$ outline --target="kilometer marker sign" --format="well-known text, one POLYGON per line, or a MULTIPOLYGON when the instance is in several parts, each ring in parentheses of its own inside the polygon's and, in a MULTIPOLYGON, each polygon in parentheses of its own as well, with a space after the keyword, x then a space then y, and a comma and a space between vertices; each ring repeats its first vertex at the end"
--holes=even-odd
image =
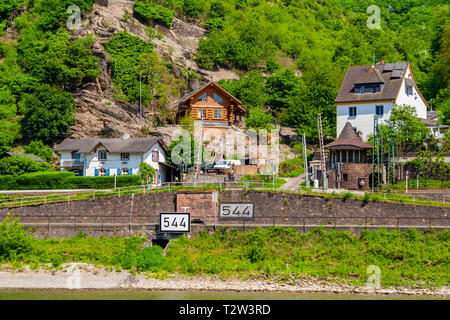
POLYGON ((160 232, 165 233, 190 233, 190 213, 186 213, 160 213, 160 232))

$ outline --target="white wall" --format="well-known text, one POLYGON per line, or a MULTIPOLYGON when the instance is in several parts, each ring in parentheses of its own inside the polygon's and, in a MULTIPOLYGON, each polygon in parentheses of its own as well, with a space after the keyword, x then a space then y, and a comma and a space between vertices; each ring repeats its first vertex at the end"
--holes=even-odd
MULTIPOLYGON (((80 153, 80 160, 84 162, 83 176, 95 176, 95 169, 99 169, 102 168, 110 170, 109 175, 117 175, 117 169, 128 168, 132 168, 132 174, 139 174, 139 166, 142 161, 147 163, 155 169, 157 169, 160 175, 160 182, 166 182, 166 167, 152 161, 153 150, 157 149, 159 152, 159 162, 166 162, 166 156, 164 151, 159 144, 155 144, 147 153, 129 153, 129 161, 122 161, 120 157, 120 153, 107 153, 107 161, 98 161, 98 152, 102 150, 107 150, 103 147, 99 147, 94 153, 80 153)), ((60 165, 62 165, 62 161, 72 159, 71 151, 60 151, 60 165)), ((61 167, 61 171, 67 171, 70 169, 61 167)))
POLYGON ((409 105, 415 107, 418 118, 427 119, 427 107, 425 103, 422 99, 418 91, 413 86, 412 95, 407 95, 406 90, 406 79, 408 78, 413 79, 410 71, 408 67, 405 77, 403 81, 398 95, 396 101, 396 105, 409 105))
MULTIPOLYGON (((391 102, 369 102, 362 104, 353 104, 337 105, 337 138, 347 122, 351 122, 352 126, 363 133, 363 140, 367 142, 368 135, 373 133, 373 120, 376 113, 376 105, 384 105, 384 113, 382 117, 379 117, 379 125, 389 119, 394 104, 391 102), (349 107, 351 106, 357 108, 357 112, 356 117, 349 117, 349 107)), ((407 95, 406 90, 406 83, 405 79, 410 77, 412 80, 411 69, 407 68, 405 77, 402 82, 398 96, 394 102, 398 105, 409 105, 415 108, 417 117, 424 119, 427 117, 427 107, 415 87, 413 87, 413 95, 407 95)))
POLYGON ((383 105, 383 116, 379 116, 379 125, 389 119, 393 106, 393 102, 373 102, 375 103, 359 104, 353 104, 337 105, 337 138, 348 121, 357 131, 361 131, 363 134, 363 140, 367 142, 368 135, 373 133, 373 126, 374 116, 376 113, 376 106, 383 105), (356 117, 350 117, 349 112, 349 107, 356 107, 356 117))

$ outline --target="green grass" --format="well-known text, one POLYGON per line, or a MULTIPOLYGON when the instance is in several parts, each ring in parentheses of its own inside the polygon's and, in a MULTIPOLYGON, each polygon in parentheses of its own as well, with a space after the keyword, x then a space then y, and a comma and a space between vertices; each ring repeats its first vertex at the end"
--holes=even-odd
POLYGON ((311 276, 336 282, 344 282, 356 285, 365 285, 368 276, 367 271, 368 266, 375 265, 381 268, 381 285, 386 287, 403 285, 424 287, 448 285, 450 278, 450 252, 448 248, 450 237, 450 230, 437 233, 432 230, 422 232, 412 229, 405 232, 380 230, 381 231, 363 231, 361 236, 355 236, 346 231, 324 231, 323 227, 304 234, 291 228, 273 227, 240 232, 235 229, 222 229, 210 234, 204 231, 189 239, 185 236, 172 240, 164 258, 160 247, 142 248, 146 238, 137 236, 126 238, 94 238, 82 233, 68 239, 48 239, 38 240, 26 234, 17 222, 13 223, 9 220, 0 225, 0 262, 16 268, 29 265, 34 269, 49 269, 60 268, 63 263, 72 262, 83 262, 106 267, 110 270, 128 270, 132 272, 146 271, 163 278, 170 274, 204 276, 217 275, 223 278, 260 279, 271 279, 279 281, 287 281, 305 276, 311 276))
MULTIPOLYGON (((435 180, 419 179, 419 189, 431 189, 446 188, 450 188, 450 180, 441 181, 439 180, 435 180)), ((411 191, 412 190, 417 188, 417 180, 415 179, 410 179, 408 182, 408 187, 411 191)), ((393 186, 394 189, 398 189, 405 190, 406 186, 406 181, 401 181, 393 186)))

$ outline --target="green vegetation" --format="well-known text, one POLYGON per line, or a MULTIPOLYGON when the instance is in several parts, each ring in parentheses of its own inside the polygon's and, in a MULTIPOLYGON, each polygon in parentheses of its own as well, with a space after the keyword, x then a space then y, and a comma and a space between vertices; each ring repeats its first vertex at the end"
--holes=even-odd
MULTIPOLYGON (((135 186, 141 183, 140 177, 136 175, 104 176, 96 176, 92 177, 84 176, 75 176, 73 172, 63 172, 58 171, 54 172, 36 172, 17 175, 4 175, 0 176, 0 190, 23 190, 46 189, 75 189, 79 188, 96 189, 114 188, 114 180, 116 180, 116 186, 119 187, 135 186)), ((20 172, 20 169, 12 168, 13 172, 20 172)), ((11 157, 3 159, 10 159, 11 157)))
POLYGON ((303 173, 304 171, 303 158, 293 158, 295 159, 290 159, 279 163, 279 176, 282 177, 296 177, 303 173))
POLYGON ((151 177, 155 175, 156 173, 155 169, 148 164, 144 162, 141 162, 139 166, 139 171, 140 177, 142 182, 149 182, 151 177))
POLYGON ((0 175, 8 175, 19 176, 23 174, 34 172, 43 171, 47 171, 52 169, 51 165, 47 163, 38 162, 28 157, 17 155, 6 157, 0 159, 0 175))
POLYGON ((160 5, 155 4, 152 0, 141 1, 137 0, 135 4, 134 9, 135 12, 144 19, 151 20, 162 23, 169 27, 172 27, 174 11, 166 8, 160 5))
MULTIPOLYGON (((200 66, 209 69, 221 67, 236 69, 251 77, 249 72, 271 76, 275 73, 281 74, 284 70, 293 71, 300 85, 290 86, 288 78, 283 80, 284 88, 277 87, 275 99, 287 97, 281 104, 272 104, 268 101, 262 107, 239 92, 235 95, 249 107, 248 123, 252 126, 263 127, 269 123, 272 117, 283 124, 295 126, 310 139, 315 138, 317 113, 321 112, 324 117, 325 136, 335 136, 335 118, 333 102, 348 66, 355 65, 372 65, 374 53, 378 61, 392 62, 405 61, 410 62, 419 88, 428 101, 433 98, 433 106, 441 111, 443 122, 450 124, 450 93, 448 89, 450 57, 448 48, 450 29, 448 1, 444 0, 363 0, 340 1, 336 0, 281 1, 211 0, 192 1, 188 0, 157 0, 151 1, 175 11, 177 15, 191 17, 211 31, 205 39, 200 40, 196 60, 200 66), (374 4, 381 8, 381 29, 369 29, 366 23, 368 19, 367 8, 374 4)), ((270 83, 265 90, 255 89, 255 96, 264 97, 265 91, 271 98, 270 83)))
POLYGON ((28 145, 24 146, 24 149, 27 154, 31 154, 35 155, 48 162, 52 162, 53 150, 51 147, 44 145, 42 141, 34 140, 36 141, 31 141, 28 145))
POLYGON ((44 268, 58 268, 61 264, 69 262, 83 262, 137 272, 146 271, 159 274, 176 273, 184 275, 218 275, 228 278, 267 278, 282 281, 289 281, 306 275, 333 281, 364 285, 367 280, 367 266, 376 264, 381 270, 381 285, 385 287, 402 285, 426 287, 447 285, 449 281, 449 252, 447 248, 450 235, 448 230, 437 233, 431 230, 422 233, 413 229, 403 232, 382 230, 378 231, 362 231, 361 236, 353 236, 349 232, 333 230, 326 232, 321 228, 302 234, 290 228, 272 227, 241 232, 234 229, 222 229, 209 234, 203 230, 198 236, 189 239, 183 236, 171 241, 165 257, 162 256, 162 248, 157 246, 142 248, 146 238, 136 236, 129 238, 92 238, 81 232, 77 236, 67 239, 46 239, 38 240, 30 237, 16 221, 6 217, 0 226, 0 262, 15 265, 30 265, 33 269, 44 268))
POLYGON ((117 98, 123 99, 127 101, 139 101, 140 95, 140 77, 141 81, 142 105, 149 107, 151 102, 157 102, 157 105, 161 123, 171 118, 173 122, 174 116, 167 107, 171 96, 177 96, 184 85, 182 81, 176 78, 171 72, 172 65, 165 60, 161 60, 153 49, 153 44, 145 41, 124 31, 115 34, 105 45, 105 49, 112 58, 112 76, 116 92, 117 98))
POLYGON ((74 124, 75 103, 71 93, 87 81, 91 80, 99 74, 98 58, 92 53, 93 38, 89 36, 72 40, 66 29, 66 22, 70 15, 66 10, 71 5, 78 5, 83 13, 91 9, 95 0, 47 0, 25 1, 17 0, 9 1, 1 0, 0 5, 0 27, 2 34, 8 20, 11 16, 15 17, 14 22, 18 37, 0 41, 0 151, 8 150, 22 141, 40 140, 46 144, 50 144, 61 140, 66 137, 69 132, 70 125, 74 124), (24 10, 19 10, 21 6, 25 6, 24 10))

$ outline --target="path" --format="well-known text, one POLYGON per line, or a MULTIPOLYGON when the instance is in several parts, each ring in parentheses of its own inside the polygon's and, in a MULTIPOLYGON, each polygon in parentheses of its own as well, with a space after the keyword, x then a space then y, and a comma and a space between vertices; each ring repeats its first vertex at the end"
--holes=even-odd
POLYGON ((304 174, 302 174, 297 177, 293 178, 282 178, 286 180, 286 183, 279 188, 279 190, 292 191, 298 191, 298 190, 300 187, 300 183, 304 181, 304 174))

